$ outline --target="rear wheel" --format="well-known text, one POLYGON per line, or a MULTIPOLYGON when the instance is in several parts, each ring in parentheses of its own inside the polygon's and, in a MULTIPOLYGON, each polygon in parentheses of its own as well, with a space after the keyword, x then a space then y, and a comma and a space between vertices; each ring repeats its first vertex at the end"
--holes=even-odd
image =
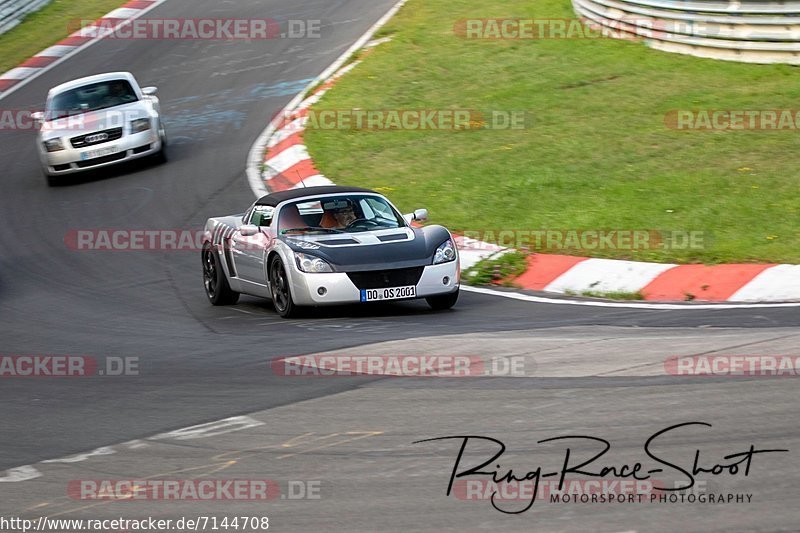
POLYGON ((300 309, 293 301, 289 283, 284 266, 280 257, 275 257, 270 264, 270 287, 272 296, 273 304, 277 313, 284 318, 292 318, 299 314, 300 309))
POLYGON ((435 296, 426 298, 428 305, 435 310, 444 310, 452 308, 458 300, 459 294, 458 288, 455 292, 443 295, 435 296))
POLYGON ((205 291, 210 302, 215 306, 235 304, 238 301, 240 294, 232 290, 226 278, 218 259, 217 253, 208 242, 203 247, 202 251, 203 273, 205 291))

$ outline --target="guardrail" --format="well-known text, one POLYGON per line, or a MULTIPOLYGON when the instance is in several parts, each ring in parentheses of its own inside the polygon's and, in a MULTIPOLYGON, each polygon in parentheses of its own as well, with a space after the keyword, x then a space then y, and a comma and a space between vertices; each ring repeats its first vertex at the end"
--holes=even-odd
POLYGON ((624 38, 642 38, 648 46, 665 51, 716 59, 757 63, 777 63, 800 64, 800 1, 786 1, 782 2, 743 0, 572 0, 575 12, 581 17, 602 27, 608 35, 624 38))
POLYGON ((39 9, 51 1, 49 0, 0 0, 0 35, 8 31, 20 23, 25 16, 39 9))

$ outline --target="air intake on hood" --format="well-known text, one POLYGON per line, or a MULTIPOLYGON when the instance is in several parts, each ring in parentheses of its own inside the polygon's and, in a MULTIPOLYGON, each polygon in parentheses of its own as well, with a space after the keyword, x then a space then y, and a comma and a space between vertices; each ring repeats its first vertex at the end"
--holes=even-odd
POLYGON ((315 241, 317 242, 317 244, 334 246, 339 245, 358 244, 357 240, 346 238, 340 239, 335 239, 315 241))
POLYGON ((408 236, 404 233, 397 234, 383 235, 378 236, 378 239, 383 242, 387 242, 401 240, 407 240, 408 236))

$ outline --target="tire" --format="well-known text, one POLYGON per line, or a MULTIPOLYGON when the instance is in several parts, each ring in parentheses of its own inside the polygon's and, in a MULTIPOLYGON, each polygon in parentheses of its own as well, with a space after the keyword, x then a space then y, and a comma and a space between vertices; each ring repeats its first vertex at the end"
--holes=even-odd
POLYGON ((457 302, 459 295, 459 290, 458 290, 448 294, 430 297, 426 298, 427 303, 433 310, 446 310, 452 308, 457 302))
POLYGON ((161 143, 161 149, 153 156, 153 160, 158 164, 162 164, 168 162, 167 147, 167 139, 165 130, 162 128, 159 132, 161 143))
POLYGON ((224 272, 218 260, 218 255, 210 243, 205 243, 202 250, 203 274, 205 291, 208 298, 212 305, 218 306, 234 304, 238 302, 240 294, 231 289, 224 272))
POLYGON ((48 171, 46 167, 42 166, 41 171, 47 182, 48 186, 52 187, 58 185, 59 179, 48 171))
POLYGON ((292 318, 300 315, 300 308, 294 303, 283 263, 280 257, 275 257, 271 262, 269 268, 269 280, 273 304, 277 313, 283 318, 292 318))

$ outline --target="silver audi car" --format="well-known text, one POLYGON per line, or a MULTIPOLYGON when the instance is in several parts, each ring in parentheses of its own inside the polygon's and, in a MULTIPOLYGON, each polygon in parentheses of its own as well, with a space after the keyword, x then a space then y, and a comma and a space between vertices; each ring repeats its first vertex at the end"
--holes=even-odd
POLYGON ((161 116, 156 87, 140 88, 133 75, 127 72, 116 72, 90 76, 65 83, 49 90, 44 112, 33 113, 33 117, 39 125, 37 143, 43 173, 51 186, 55 183, 58 176, 106 166, 134 159, 151 156, 159 161, 166 161, 166 134, 161 116))
POLYGON ((337 186, 323 186, 295 189, 269 194, 259 199, 243 214, 211 218, 207 221, 203 237, 202 258, 205 292, 213 305, 235 304, 243 293, 272 299, 276 312, 283 317, 295 316, 304 307, 424 298, 433 309, 450 309, 458 300, 460 281, 459 257, 452 234, 440 225, 417 227, 410 222, 425 220, 428 213, 424 208, 403 216, 382 194, 367 189, 337 186))

